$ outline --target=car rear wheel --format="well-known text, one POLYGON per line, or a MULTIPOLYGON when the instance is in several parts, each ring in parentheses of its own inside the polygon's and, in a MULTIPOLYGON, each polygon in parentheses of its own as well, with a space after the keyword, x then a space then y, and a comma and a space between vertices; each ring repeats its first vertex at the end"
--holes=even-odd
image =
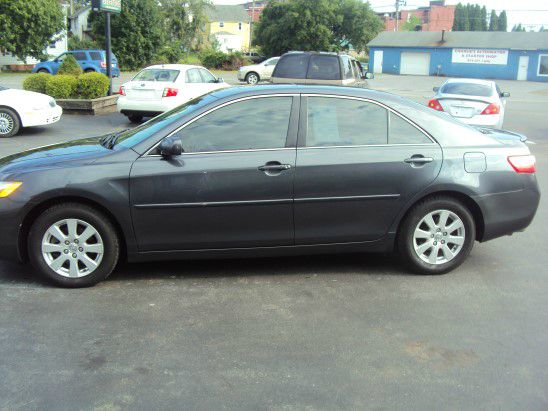
POLYGON ((86 73, 90 73, 95 72, 95 70, 90 68, 86 69, 83 71, 86 73))
POLYGON ((127 116, 130 122, 133 123, 137 124, 142 122, 143 116, 134 114, 133 115, 129 115, 127 116))
POLYGON ((33 224, 28 239, 28 251, 31 262, 46 277, 61 286, 74 288, 91 286, 107 278, 115 267, 119 256, 119 240, 115 229, 109 219, 92 207, 76 203, 66 203, 51 207, 41 214, 33 224))
POLYGON ((411 270, 420 274, 442 274, 453 270, 465 261, 472 249, 475 238, 475 226, 473 218, 469 210, 461 203, 449 197, 434 197, 417 204, 409 213, 402 223, 398 236, 397 249, 403 261, 411 270))
POLYGON ((253 85, 257 84, 260 80, 260 79, 258 74, 254 72, 251 72, 247 74, 245 80, 247 84, 253 85))
POLYGON ((51 73, 46 69, 40 69, 36 72, 40 73, 44 73, 49 74, 51 73))
POLYGON ((20 126, 20 121, 18 115, 12 110, 8 108, 0 108, 0 137, 10 137, 15 135, 19 132, 20 126))

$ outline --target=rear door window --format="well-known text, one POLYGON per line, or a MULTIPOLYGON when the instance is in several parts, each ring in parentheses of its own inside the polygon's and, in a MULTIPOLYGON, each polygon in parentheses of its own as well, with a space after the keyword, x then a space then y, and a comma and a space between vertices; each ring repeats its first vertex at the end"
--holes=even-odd
POLYGON ((359 100, 324 97, 308 97, 307 102, 308 106, 306 146, 311 147, 334 146, 373 145, 387 144, 388 138, 388 110, 376 104, 359 100))
POLYGON ((203 80, 204 83, 215 83, 216 81, 216 80, 215 76, 205 69, 199 69, 199 71, 203 80))
POLYGON ((342 56, 343 67, 344 71, 344 78, 346 79, 350 79, 355 77, 353 70, 352 65, 351 59, 347 56, 342 56))
POLYGON ((310 60, 307 77, 308 79, 325 80, 341 80, 341 74, 339 60, 339 56, 325 55, 312 55, 310 60))
POLYGON ((202 78, 198 69, 188 69, 186 73, 186 82, 189 83, 201 83, 203 82, 202 78))
POLYGON ((308 64, 310 56, 307 54, 288 54, 281 58, 275 68, 274 77, 286 78, 305 79, 307 74, 308 64))

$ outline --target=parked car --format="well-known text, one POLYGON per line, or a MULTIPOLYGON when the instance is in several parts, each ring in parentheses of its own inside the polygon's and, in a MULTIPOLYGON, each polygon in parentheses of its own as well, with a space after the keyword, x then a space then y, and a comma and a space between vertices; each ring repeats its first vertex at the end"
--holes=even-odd
POLYGON ((55 123, 61 118, 62 112, 62 108, 58 106, 53 98, 44 94, 28 91, 16 89, 12 89, 0 86, 0 137, 10 137, 16 135, 22 127, 40 126, 55 123))
POLYGON ((424 274, 441 274, 456 268, 467 258, 475 241, 485 241, 525 229, 535 216, 540 196, 535 174, 535 160, 526 145, 517 140, 498 142, 496 131, 489 136, 431 109, 398 96, 359 88, 291 85, 230 88, 200 96, 135 128, 120 133, 68 142, 16 154, 0 159, 0 258, 30 260, 43 275, 65 287, 89 286, 109 276, 121 255, 133 261, 189 258, 238 257, 338 252, 397 252, 412 270, 424 274))
POLYGON ((510 93, 506 92, 502 92, 498 85, 493 81, 488 80, 466 79, 449 79, 440 87, 432 88, 437 93, 428 103, 429 107, 435 110, 444 111, 466 124, 485 127, 491 127, 499 129, 503 127, 504 115, 508 97, 510 97, 510 93))
POLYGON ((270 79, 276 65, 280 57, 273 57, 267 60, 266 60, 261 63, 247 66, 242 66, 237 73, 237 77, 239 81, 245 81, 247 84, 254 85, 261 81, 266 81, 270 79))
MULTIPOLYGON (((54 60, 37 63, 31 72, 36 73, 42 73, 57 74, 58 70, 64 59, 70 54, 74 57, 81 67, 84 72, 97 72, 107 74, 106 53, 104 50, 72 50, 64 53, 55 58, 54 60)), ((117 58, 112 53, 112 76, 117 77, 120 75, 120 71, 117 58)))
POLYGON ((267 57, 257 52, 246 52, 242 54, 246 59, 254 63, 255 64, 257 64, 265 60, 266 58, 267 57))
POLYGON ((131 122, 139 122, 145 117, 152 117, 178 106, 194 98, 212 91, 230 86, 222 78, 218 78, 209 71, 203 67, 190 65, 170 64, 156 65, 148 67, 139 72, 131 81, 122 85, 119 90, 120 97, 117 102, 118 111, 127 116, 131 122))
POLYGON ((276 65, 270 81, 275 84, 312 84, 367 87, 366 79, 373 78, 373 74, 364 71, 360 62, 354 58, 345 54, 330 53, 324 52, 289 52, 281 56, 276 65))

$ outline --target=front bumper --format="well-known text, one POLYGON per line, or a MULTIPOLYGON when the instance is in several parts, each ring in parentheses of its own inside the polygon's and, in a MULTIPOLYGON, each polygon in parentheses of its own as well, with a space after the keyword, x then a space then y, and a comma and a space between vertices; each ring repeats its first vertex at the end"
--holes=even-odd
POLYGON ((21 114, 22 125, 25 127, 39 126, 43 125, 52 124, 60 120, 63 111, 60 106, 57 105, 53 107, 48 107, 44 109, 40 110, 29 110, 21 114))

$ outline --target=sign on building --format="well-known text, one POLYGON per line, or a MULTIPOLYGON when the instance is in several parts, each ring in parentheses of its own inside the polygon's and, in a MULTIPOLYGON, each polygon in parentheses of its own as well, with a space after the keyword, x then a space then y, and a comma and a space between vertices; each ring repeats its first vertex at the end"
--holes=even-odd
POLYGON ((486 64, 506 65, 508 60, 508 50, 490 49, 470 49, 454 48, 452 51, 452 63, 486 64))
POLYGON ((98 11, 103 11, 115 13, 120 13, 121 11, 121 0, 92 0, 92 9, 98 11))

